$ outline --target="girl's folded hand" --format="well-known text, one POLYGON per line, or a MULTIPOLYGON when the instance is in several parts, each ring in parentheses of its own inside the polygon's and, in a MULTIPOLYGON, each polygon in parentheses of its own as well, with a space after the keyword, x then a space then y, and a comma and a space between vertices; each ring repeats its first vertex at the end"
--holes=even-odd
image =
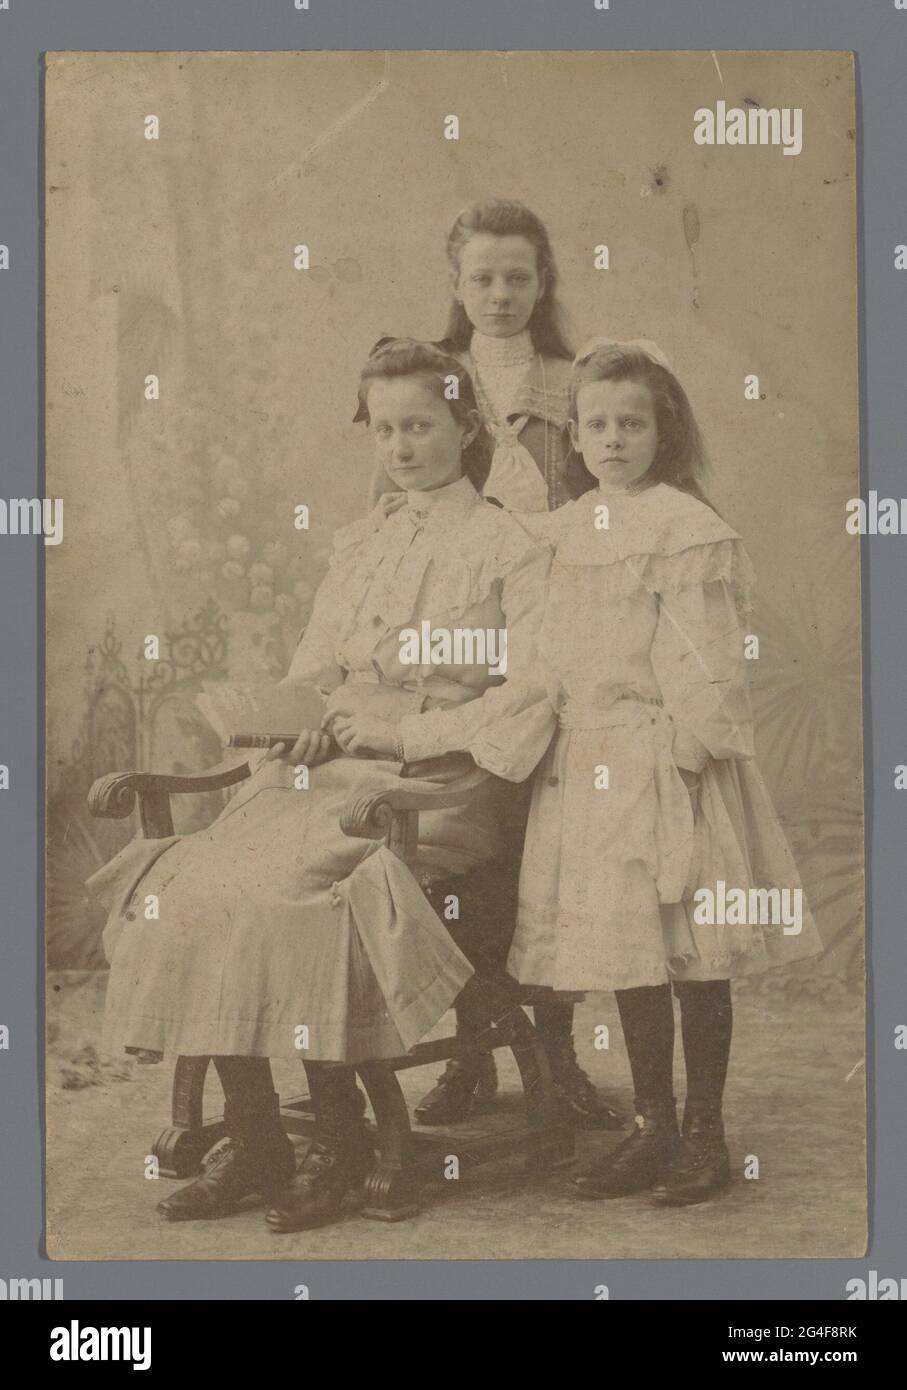
POLYGON ((359 684, 349 681, 330 693, 327 698, 321 723, 322 730, 333 731, 334 721, 339 717, 346 719, 373 716, 387 722, 394 722, 413 709, 413 694, 401 687, 393 685, 359 684))
POLYGON ((386 518, 393 514, 406 504, 407 500, 407 494, 402 491, 395 491, 388 493, 384 493, 379 497, 377 505, 381 510, 386 518))
POLYGON ((334 738, 345 754, 356 756, 378 755, 392 758, 396 748, 397 735, 395 726, 382 719, 362 714, 348 717, 338 716, 333 720, 332 729, 334 738))
POLYGON ((266 762, 280 758, 297 765, 314 766, 326 760, 331 754, 333 741, 330 735, 319 730, 304 730, 292 747, 285 743, 278 744, 269 750, 266 756, 266 762))

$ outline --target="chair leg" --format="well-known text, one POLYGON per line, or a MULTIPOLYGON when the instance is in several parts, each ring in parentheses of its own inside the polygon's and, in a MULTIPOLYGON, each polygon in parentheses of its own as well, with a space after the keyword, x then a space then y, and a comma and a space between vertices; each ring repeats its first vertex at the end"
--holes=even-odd
POLYGON ((574 1129, 564 1123, 545 1047, 536 1029, 524 1011, 514 999, 512 989, 493 980, 474 978, 466 988, 472 987, 475 1007, 482 1008, 497 1032, 506 1039, 520 1072, 530 1136, 526 1148, 527 1166, 533 1171, 545 1170, 553 1164, 572 1161, 575 1153, 574 1129))
POLYGON ((211 1058, 207 1056, 179 1056, 175 1064, 172 1091, 171 1125, 164 1129, 152 1147, 151 1153, 158 1159, 160 1171, 163 1176, 181 1179, 190 1177, 199 1172, 203 1157, 226 1132, 222 1119, 208 1123, 204 1122, 203 1105, 205 1080, 211 1058))
POLYGON ((376 1119, 379 1160, 364 1183, 365 1203, 359 1214, 373 1219, 394 1222, 414 1215, 420 1208, 420 1183, 417 1176, 413 1140, 407 1104, 395 1072, 380 1064, 358 1066, 357 1070, 369 1097, 376 1119))

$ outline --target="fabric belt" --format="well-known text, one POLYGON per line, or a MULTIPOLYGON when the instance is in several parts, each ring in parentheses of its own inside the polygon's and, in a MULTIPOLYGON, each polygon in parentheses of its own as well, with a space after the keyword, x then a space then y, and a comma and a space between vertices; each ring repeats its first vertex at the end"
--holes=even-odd
MULTIPOLYGON (((559 727, 566 730, 594 730, 611 728, 626 722, 629 712, 628 706, 637 706, 636 714, 642 714, 642 707, 663 712, 663 700, 659 697, 648 697, 635 692, 629 692, 618 696, 609 705, 600 705, 568 700, 560 710, 558 716, 559 727)), ((650 722, 657 722, 654 713, 650 722)))

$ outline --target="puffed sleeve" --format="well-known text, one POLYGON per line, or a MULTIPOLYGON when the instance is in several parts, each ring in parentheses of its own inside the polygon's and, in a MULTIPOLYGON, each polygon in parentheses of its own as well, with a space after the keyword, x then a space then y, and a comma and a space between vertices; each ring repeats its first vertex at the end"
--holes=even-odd
POLYGON ((333 548, 328 570, 317 590, 310 616, 293 657, 288 673, 279 684, 286 689, 310 685, 326 696, 344 681, 346 673, 338 662, 336 654, 338 634, 349 615, 351 582, 356 586, 350 569, 362 546, 383 526, 385 518, 383 510, 378 508, 361 520, 342 528, 335 534, 333 548))
POLYGON ((507 631, 507 670, 503 684, 488 688, 480 698, 458 707, 405 716, 399 726, 407 761, 415 761, 455 751, 468 751, 478 765, 509 781, 520 782, 531 774, 550 742, 556 721, 542 681, 537 642, 551 558, 549 547, 528 546, 503 579, 501 601, 507 631))
POLYGON ((667 710, 675 724, 673 755, 676 766, 694 772, 700 772, 710 756, 717 759, 754 757, 752 716, 745 677, 744 636, 732 586, 721 578, 686 585, 658 596, 658 617, 651 658, 667 710))

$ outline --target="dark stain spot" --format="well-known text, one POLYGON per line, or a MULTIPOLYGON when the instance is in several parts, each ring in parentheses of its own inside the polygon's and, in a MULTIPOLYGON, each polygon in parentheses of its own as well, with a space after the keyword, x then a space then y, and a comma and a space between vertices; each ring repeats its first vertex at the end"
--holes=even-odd
POLYGON ((668 186, 669 178, 667 167, 664 165, 658 165, 652 170, 651 177, 651 184, 653 192, 658 192, 663 190, 668 186))
POLYGON ((761 104, 755 99, 751 97, 744 97, 743 101, 745 106, 755 108, 759 108, 761 104))
POLYGON ((846 133, 848 139, 853 140, 855 139, 855 129, 848 129, 846 133))
POLYGON ((695 203, 689 203, 684 208, 682 214, 682 223, 686 242, 691 253, 695 245, 699 240, 701 229, 700 217, 695 203))

